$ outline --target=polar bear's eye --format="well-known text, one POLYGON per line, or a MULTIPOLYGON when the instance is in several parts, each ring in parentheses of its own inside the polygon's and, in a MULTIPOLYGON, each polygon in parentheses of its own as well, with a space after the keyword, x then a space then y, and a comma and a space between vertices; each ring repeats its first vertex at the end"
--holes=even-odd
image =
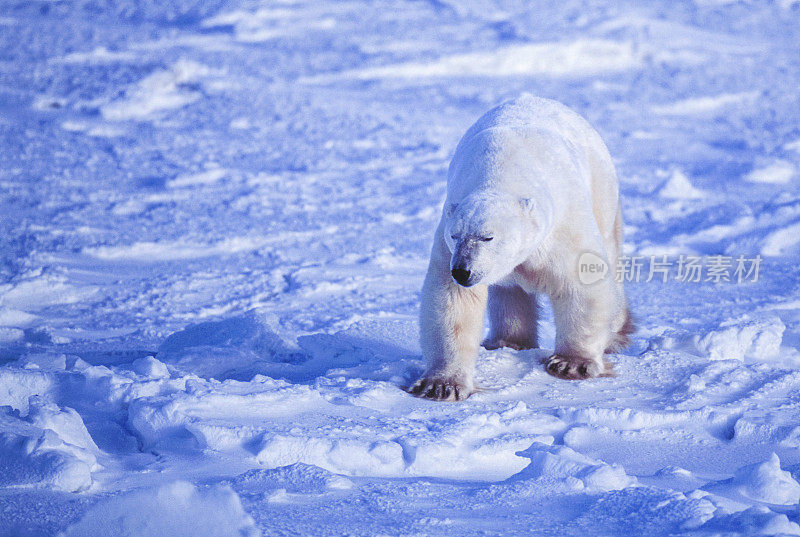
POLYGON ((493 237, 482 237, 478 240, 485 242, 487 242, 493 240, 493 237))

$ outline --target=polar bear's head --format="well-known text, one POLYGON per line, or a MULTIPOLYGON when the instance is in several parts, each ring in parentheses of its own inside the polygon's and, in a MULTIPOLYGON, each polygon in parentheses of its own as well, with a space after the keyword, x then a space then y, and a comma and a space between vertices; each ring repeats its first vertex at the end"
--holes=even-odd
POLYGON ((505 277, 530 256, 540 240, 548 221, 536 200, 498 193, 476 192, 457 203, 447 203, 445 207, 445 240, 452 255, 450 268, 454 280, 462 286, 468 287, 478 284, 493 284, 505 277))

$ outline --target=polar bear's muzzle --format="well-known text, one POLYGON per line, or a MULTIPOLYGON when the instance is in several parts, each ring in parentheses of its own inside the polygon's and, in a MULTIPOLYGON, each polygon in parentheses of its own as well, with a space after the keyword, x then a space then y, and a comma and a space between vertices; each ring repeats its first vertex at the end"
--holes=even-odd
POLYGON ((451 273, 454 280, 460 285, 465 287, 469 287, 473 285, 472 278, 472 273, 468 270, 462 267, 457 267, 452 269, 451 273))
POLYGON ((461 240, 456 243, 455 248, 455 252, 451 261, 451 274, 456 283, 464 287, 470 287, 476 284, 479 279, 473 266, 473 261, 474 247, 471 240, 461 240))

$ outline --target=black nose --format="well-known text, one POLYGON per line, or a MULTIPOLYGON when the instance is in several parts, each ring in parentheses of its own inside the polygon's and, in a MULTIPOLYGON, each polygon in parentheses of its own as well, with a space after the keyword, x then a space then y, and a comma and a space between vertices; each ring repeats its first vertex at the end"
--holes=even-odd
POLYGON ((454 268, 451 272, 452 276, 457 283, 463 286, 468 286, 468 282, 470 277, 470 271, 462 268, 454 268))

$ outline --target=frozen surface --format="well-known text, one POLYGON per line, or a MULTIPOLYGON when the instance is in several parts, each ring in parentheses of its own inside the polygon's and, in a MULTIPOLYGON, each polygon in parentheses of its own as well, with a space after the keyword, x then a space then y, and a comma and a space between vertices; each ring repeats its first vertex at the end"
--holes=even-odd
POLYGON ((110 535, 130 537, 161 537, 167 535, 179 537, 195 537, 201 535, 209 537, 226 537, 230 536, 253 537, 260 534, 251 517, 245 513, 239 498, 229 487, 218 485, 200 493, 192 484, 182 481, 176 481, 161 486, 154 490, 142 489, 123 494, 110 500, 102 501, 88 510, 78 522, 70 526, 62 535, 66 537, 104 537, 110 535))
POLYGON ((0 1, 0 536, 104 535, 560 535, 800 535, 800 276, 800 106, 800 3, 793 1, 519 2, 383 1, 0 1), (445 169, 462 132, 489 107, 525 91, 560 100, 584 115, 603 135, 619 168, 628 255, 646 256, 640 282, 627 284, 639 329, 629 350, 613 357, 618 377, 578 382, 557 381, 541 369, 555 333, 549 313, 542 324, 542 351, 481 351, 476 377, 485 390, 459 405, 413 399, 402 390, 422 370, 416 314, 431 239, 445 191, 445 169), (731 277, 684 281, 649 270, 649 255, 676 262, 682 255, 732 258, 731 277), (762 256, 758 281, 734 276, 736 258, 762 256))

